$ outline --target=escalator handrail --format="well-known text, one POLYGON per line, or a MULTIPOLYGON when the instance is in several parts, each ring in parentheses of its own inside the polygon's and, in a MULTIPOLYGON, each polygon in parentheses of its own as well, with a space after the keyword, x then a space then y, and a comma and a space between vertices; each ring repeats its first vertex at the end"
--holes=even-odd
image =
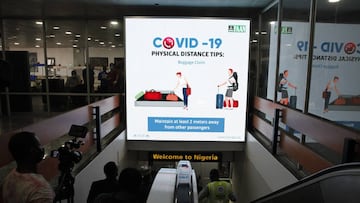
POLYGON ((360 162, 355 162, 353 163, 349 163, 337 165, 328 168, 320 171, 296 182, 278 190, 269 194, 252 201, 250 202, 253 203, 258 203, 280 196, 281 194, 285 194, 288 192, 293 191, 294 188, 298 188, 305 187, 310 184, 322 181, 330 176, 335 177, 333 176, 337 176, 344 175, 345 171, 349 171, 353 174, 354 170, 354 168, 359 175, 360 173, 360 162))

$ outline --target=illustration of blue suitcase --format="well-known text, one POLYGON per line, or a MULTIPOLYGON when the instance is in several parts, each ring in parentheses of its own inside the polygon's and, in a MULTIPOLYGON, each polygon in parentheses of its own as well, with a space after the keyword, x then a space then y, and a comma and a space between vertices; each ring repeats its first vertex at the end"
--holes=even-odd
POLYGON ((222 109, 223 108, 223 104, 224 98, 223 94, 217 94, 216 97, 216 108, 218 109, 222 109))
POLYGON ((296 109, 297 102, 296 89, 295 90, 295 94, 291 96, 290 95, 290 99, 289 104, 290 108, 296 109))
POLYGON ((297 97, 298 96, 293 95, 291 96, 290 97, 290 101, 289 106, 294 109, 296 109, 297 97))

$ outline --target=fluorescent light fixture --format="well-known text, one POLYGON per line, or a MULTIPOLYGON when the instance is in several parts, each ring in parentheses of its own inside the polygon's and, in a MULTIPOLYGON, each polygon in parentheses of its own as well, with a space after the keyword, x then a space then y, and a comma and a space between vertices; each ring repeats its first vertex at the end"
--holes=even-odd
POLYGON ((76 34, 75 37, 80 38, 82 36, 80 34, 76 34))
POLYGON ((118 25, 118 22, 116 21, 111 21, 110 24, 113 25, 118 25))
POLYGON ((37 38, 34 40, 38 41, 41 41, 41 38, 37 38))
POLYGON ((269 24, 271 25, 275 25, 276 22, 274 21, 270 21, 269 24))
POLYGON ((61 42, 57 42, 56 45, 61 45, 61 42))
POLYGON ((53 26, 54 31, 55 30, 59 30, 61 28, 58 26, 53 26))
POLYGON ((89 42, 90 41, 93 39, 90 37, 87 38, 89 42))
POLYGON ((329 3, 335 3, 340 2, 340 0, 328 0, 329 3))
POLYGON ((40 48, 40 45, 35 45, 36 48, 40 48))
POLYGON ((73 48, 77 48, 78 46, 75 44, 73 44, 73 48))
POLYGON ((71 35, 73 33, 70 31, 66 31, 65 34, 67 35, 71 35))
POLYGON ((262 36, 263 35, 266 35, 268 33, 265 31, 261 31, 262 36))
POLYGON ((38 25, 42 25, 44 23, 41 21, 36 21, 35 23, 38 25))
POLYGON ((111 45, 112 49, 113 48, 117 47, 115 45, 111 45))
POLYGON ((120 37, 120 33, 115 33, 115 37, 120 37))
POLYGON ((104 30, 108 28, 105 26, 102 26, 99 28, 104 30))
POLYGON ((14 42, 14 45, 20 45, 20 43, 16 42, 14 42))
POLYGON ((50 34, 49 37, 51 38, 55 38, 55 35, 54 34, 50 34))
POLYGON ((102 42, 99 42, 99 44, 104 45, 106 43, 102 42))

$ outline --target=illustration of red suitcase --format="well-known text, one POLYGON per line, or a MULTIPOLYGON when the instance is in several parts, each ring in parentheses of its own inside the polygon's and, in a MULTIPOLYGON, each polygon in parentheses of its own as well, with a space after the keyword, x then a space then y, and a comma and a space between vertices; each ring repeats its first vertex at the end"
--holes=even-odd
MULTIPOLYGON (((237 108, 239 104, 238 100, 233 100, 233 108, 237 108)), ((223 105, 225 106, 223 107, 227 107, 226 102, 225 100, 223 105)), ((230 102, 230 101, 229 100, 229 102, 230 102)))
POLYGON ((162 99, 162 95, 159 91, 151 90, 150 91, 146 91, 144 95, 144 100, 159 101, 162 99))

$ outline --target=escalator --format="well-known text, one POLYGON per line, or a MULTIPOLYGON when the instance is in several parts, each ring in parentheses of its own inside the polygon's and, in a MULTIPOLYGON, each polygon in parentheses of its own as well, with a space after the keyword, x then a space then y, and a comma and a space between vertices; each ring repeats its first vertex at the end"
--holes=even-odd
POLYGON ((329 168, 307 177, 297 182, 272 193, 251 202, 252 203, 324 203, 353 203, 360 202, 360 163, 350 163, 336 166, 329 168))

